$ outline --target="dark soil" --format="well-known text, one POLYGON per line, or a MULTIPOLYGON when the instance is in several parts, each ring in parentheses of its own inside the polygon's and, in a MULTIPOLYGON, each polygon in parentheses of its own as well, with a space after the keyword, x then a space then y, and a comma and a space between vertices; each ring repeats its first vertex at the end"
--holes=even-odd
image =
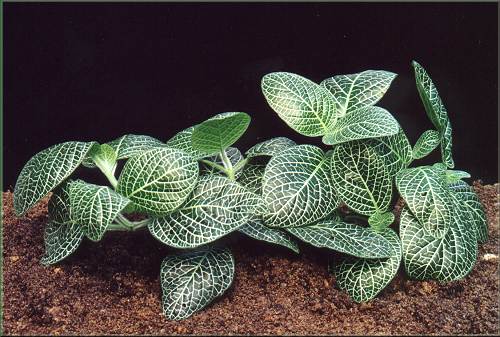
POLYGON ((161 314, 159 271, 161 260, 170 252, 169 248, 156 241, 146 231, 134 233, 110 233, 99 243, 84 242, 77 252, 60 264, 45 268, 38 262, 43 254, 43 228, 47 220, 46 199, 20 220, 13 215, 12 192, 3 193, 4 258, 4 333, 9 334, 315 334, 494 334, 499 333, 499 273, 498 262, 499 226, 498 221, 499 185, 485 186, 476 183, 475 187, 486 208, 489 221, 490 240, 480 247, 478 261, 472 273, 464 280, 443 284, 432 281, 409 281, 402 271, 378 297, 367 303, 357 304, 336 287, 334 277, 327 273, 327 259, 340 257, 329 251, 302 245, 302 254, 296 255, 282 248, 260 243, 234 233, 228 239, 236 258, 236 276, 233 284, 226 294, 204 310, 183 321, 168 321, 161 314))

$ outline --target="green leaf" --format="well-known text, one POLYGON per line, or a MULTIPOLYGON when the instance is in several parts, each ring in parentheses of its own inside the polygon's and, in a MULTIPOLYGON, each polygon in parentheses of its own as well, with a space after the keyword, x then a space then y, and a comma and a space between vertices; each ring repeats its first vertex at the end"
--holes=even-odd
POLYGON ((376 213, 370 216, 368 220, 370 227, 377 231, 379 231, 383 230, 394 222, 395 218, 393 213, 391 212, 387 212, 383 213, 376 213))
POLYGON ((115 150, 118 160, 122 159, 126 159, 142 153, 149 150, 167 145, 157 139, 146 135, 127 134, 112 141, 107 143, 110 146, 115 150))
POLYGON ((390 257, 392 255, 390 243, 381 235, 369 228, 354 224, 331 220, 324 220, 312 225, 300 227, 287 228, 287 231, 300 239, 317 247, 323 248, 327 248, 355 256, 369 259, 390 257))
MULTIPOLYGON (((229 147, 224 150, 227 156, 233 167, 237 164, 244 159, 239 149, 233 147, 229 147)), ((224 175, 224 173, 211 166, 202 163, 201 166, 200 175, 206 175, 215 174, 224 175)), ((220 154, 218 154, 205 158, 205 159, 224 167, 224 164, 220 154)), ((235 172, 235 177, 237 178, 241 175, 241 171, 235 172)))
POLYGON ((299 248, 297 244, 287 233, 282 230, 268 227, 265 225, 260 217, 252 217, 246 224, 239 228, 239 232, 243 233, 257 240, 264 241, 271 243, 280 245, 288 248, 292 250, 296 253, 299 253, 299 248))
POLYGON ((274 72, 266 75, 262 78, 261 87, 264 95, 269 105, 279 116, 286 124, 299 133, 306 136, 320 136, 325 134, 335 123, 339 115, 332 96, 325 88, 303 77, 296 74, 284 72, 274 72))
POLYGON ((424 106, 426 112, 429 118, 437 130, 441 132, 445 127, 448 117, 447 112, 439 95, 436 87, 430 77, 422 66, 413 60, 412 65, 414 69, 417 89, 424 106))
POLYGON ((186 152, 196 159, 200 159, 208 156, 204 152, 194 149, 192 143, 192 134, 194 130, 194 125, 178 133, 166 142, 166 146, 176 148, 186 152))
POLYGON ((328 161, 324 153, 320 148, 310 145, 299 145, 290 148, 271 158, 266 168, 262 183, 262 195, 268 211, 263 216, 265 224, 272 227, 293 227, 306 225, 317 221, 329 214, 336 208, 338 201, 333 189, 330 177, 327 171, 328 161))
POLYGON ((422 224, 424 229, 432 236, 436 238, 440 238, 444 236, 448 230, 449 225, 452 221, 452 211, 453 205, 444 179, 439 170, 434 167, 428 166, 420 166, 422 167, 410 168, 400 171, 396 176, 396 184, 401 196, 406 202, 409 208, 412 212, 422 224))
POLYGON ((251 158, 259 156, 267 156, 271 157, 280 153, 288 148, 296 145, 295 142, 285 137, 277 137, 259 143, 250 148, 246 153, 247 158, 251 158))
POLYGON ((17 215, 21 216, 47 194, 73 173, 73 172, 83 161, 94 142, 81 142, 71 141, 52 146, 38 153, 27 162, 21 171, 16 183, 14 190, 14 208, 17 215))
POLYGON ((247 163, 244 168, 241 172, 241 176, 237 179, 239 183, 250 191, 257 194, 262 195, 262 180, 265 172, 266 164, 254 163, 247 163))
POLYGON ((391 228, 387 228, 380 233, 390 244, 391 248, 391 257, 384 259, 349 259, 341 263, 338 267, 334 268, 337 283, 340 289, 346 290, 354 301, 358 302, 365 302, 372 299, 389 284, 396 274, 399 268, 402 254, 401 249, 401 243, 396 233, 391 228))
POLYGON ((338 75, 324 80, 320 84, 331 92, 342 116, 360 109, 376 104, 384 95, 393 80, 397 75, 391 72, 378 70, 367 70, 359 73, 344 75, 338 75))
POLYGON ((74 252, 80 244, 84 236, 84 234, 80 226, 71 222, 70 214, 69 188, 67 183, 64 183, 55 190, 50 199, 48 204, 49 220, 44 232, 45 253, 41 260, 42 265, 49 265, 54 264, 62 260, 74 252))
POLYGON ((155 218, 149 226, 149 230, 156 239, 170 246, 178 248, 193 248, 211 242, 237 229, 246 223, 261 203, 261 197, 248 191, 241 185, 224 177, 214 175, 201 177, 193 192, 184 204, 173 212, 161 218, 155 218))
POLYGON ((168 213, 180 206, 188 197, 195 186, 198 178, 199 169, 198 164, 191 156, 182 150, 166 147, 162 147, 149 150, 133 157, 128 160, 123 169, 120 175, 116 191, 125 196, 132 201, 139 210, 154 215, 160 215, 168 213))
POLYGON ((452 209, 453 213, 451 224, 449 229, 442 238, 436 238, 428 233, 410 211, 407 207, 403 208, 400 221, 400 234, 402 245, 404 263, 407 274, 412 278, 421 280, 426 279, 434 279, 443 282, 447 282, 460 279, 466 276, 471 270, 475 264, 477 253, 477 243, 474 226, 471 226, 469 214, 459 206, 452 209))
POLYGON ((334 147, 331 159, 331 172, 333 185, 341 200, 351 209, 361 214, 369 216, 375 213, 386 211, 391 201, 392 189, 392 181, 387 169, 384 161, 372 147, 366 142, 355 141, 355 142, 342 143, 334 147))
POLYGON ((415 159, 420 159, 426 156, 432 152, 440 143, 441 139, 438 131, 432 130, 427 130, 420 136, 415 145, 413 149, 412 156, 415 159))
POLYGON ((461 179, 471 178, 471 176, 468 172, 457 170, 446 170, 446 179, 448 183, 452 183, 456 182, 461 181, 461 179))
POLYGON ((241 137, 248 127, 251 119, 249 115, 243 112, 225 112, 217 115, 195 126, 192 135, 192 145, 195 150, 206 153, 208 155, 216 154, 232 145, 241 137))
POLYGON ((100 144, 95 144, 88 153, 88 157, 92 160, 92 164, 93 165, 89 165, 87 161, 86 167, 93 167, 91 166, 96 165, 101 171, 113 176, 117 166, 117 155, 113 148, 107 144, 98 145, 100 144))
POLYGON ((71 221, 80 225, 84 234, 92 241, 97 241, 101 240, 109 225, 114 221, 116 217, 128 204, 129 200, 106 186, 101 186, 90 184, 80 180, 69 183, 69 193, 71 209, 71 221))
POLYGON ((383 137, 370 139, 368 142, 375 150, 385 163, 388 174, 392 177, 402 169, 407 167, 412 160, 412 148, 403 130, 400 128, 398 133, 394 135, 383 137))
POLYGON ((442 160, 445 165, 449 168, 454 168, 454 162, 452 156, 452 130, 450 121, 448 120, 445 125, 443 132, 442 130, 441 143, 441 150, 442 160))
MULTIPOLYGON (((488 225, 485 213, 482 204, 474 190, 474 189, 465 182, 458 180, 448 185, 450 189, 455 192, 456 197, 460 200, 460 204, 464 209, 464 211, 467 211, 472 218, 473 223, 476 230, 476 236, 479 242, 482 243, 486 242, 488 238, 488 225)), ((454 171, 457 172, 463 172, 461 171, 454 171)))
POLYGON ((169 256, 163 260, 161 267, 161 272, 160 276, 163 295, 162 300, 163 312, 168 319, 175 320, 185 319, 194 313, 202 309, 216 298, 220 296, 228 289, 232 282, 234 275, 234 258, 228 249, 208 248, 192 252, 187 252, 175 255, 169 256))
POLYGON ((337 123, 332 127, 322 139, 323 143, 330 145, 338 144, 355 140, 380 137, 394 135, 398 133, 400 128, 399 124, 389 112, 381 107, 371 106, 353 111, 347 115, 339 119, 337 123))

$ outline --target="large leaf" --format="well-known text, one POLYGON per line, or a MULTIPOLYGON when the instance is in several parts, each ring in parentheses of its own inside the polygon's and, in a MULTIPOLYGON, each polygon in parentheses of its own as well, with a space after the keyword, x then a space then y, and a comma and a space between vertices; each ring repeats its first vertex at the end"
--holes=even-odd
POLYGON ((294 227, 310 224, 323 218, 334 210, 338 203, 337 198, 332 187, 330 176, 327 170, 328 166, 328 159, 320 148, 310 145, 299 145, 290 148, 271 158, 265 170, 262 185, 262 195, 268 211, 263 216, 265 224, 274 227, 294 227))
POLYGON ((459 205, 453 208, 453 215, 449 230, 442 238, 436 238, 428 233, 410 211, 407 207, 403 208, 400 220, 400 234, 402 245, 404 265, 407 273, 411 278, 423 280, 424 279, 434 279, 442 282, 446 282, 461 279, 469 273, 475 264, 477 253, 477 242, 475 234, 475 229, 467 210, 463 210, 459 205))
POLYGON ((400 171, 396 176, 396 186, 409 208, 430 235, 436 238, 440 238, 444 236, 447 231, 452 220, 452 210, 453 206, 444 177, 436 167, 426 166, 410 168, 400 171))
MULTIPOLYGON (((239 149, 233 147, 229 147, 223 151, 225 151, 226 155, 233 167, 237 164, 244 159, 239 149)), ((223 175, 225 174, 215 168, 203 163, 202 163, 201 167, 200 174, 204 175, 211 174, 219 174, 223 175)), ((212 162, 217 164, 223 167, 224 165, 223 161, 220 154, 218 154, 205 158, 205 159, 212 162)), ((241 175, 241 171, 237 171, 235 175, 236 179, 241 175)))
POLYGON ((155 218, 149 226, 149 230, 155 238, 170 246, 180 248, 193 248, 211 242, 237 229, 246 223, 260 204, 262 199, 257 195, 248 191, 241 185, 224 177, 212 175, 201 177, 195 189, 186 202, 173 212, 161 218, 155 218))
POLYGON ((456 193, 456 197, 460 200, 460 204, 464 209, 464 211, 467 211, 472 218, 476 232, 476 236, 479 242, 482 243, 486 242, 488 238, 488 225, 485 213, 482 204, 478 197, 473 188, 463 181, 460 180, 449 184, 449 188, 456 193))
POLYGON ((289 232, 300 239, 317 247, 327 248, 355 256, 365 258, 386 258, 392 255, 390 244, 385 238, 370 228, 364 227, 359 225, 333 220, 324 220, 315 224, 301 227, 287 228, 289 232))
POLYGON ((144 135, 127 134, 112 141, 106 144, 112 147, 115 151, 117 155, 117 159, 126 159, 142 153, 151 149, 165 146, 165 144, 157 139, 150 136, 144 135))
POLYGON ((356 141, 354 142, 343 143, 334 147, 331 159, 331 173, 333 185, 341 200, 350 208, 358 213, 370 216, 375 213, 384 212, 388 207, 391 199, 392 189, 392 181, 384 161, 375 150, 368 142, 356 141))
POLYGON ((245 187, 250 191, 257 194, 262 195, 262 180, 265 172, 266 164, 254 163, 251 162, 246 164, 244 168, 241 172, 241 176, 238 178, 238 182, 245 187))
POLYGON ((250 158, 260 156, 267 156, 271 157, 280 153, 286 149, 290 147, 297 145, 295 142, 285 137, 277 137, 259 143, 255 145, 245 152, 247 158, 250 158))
POLYGON ((185 319, 203 308, 217 297, 221 296, 231 285, 234 275, 234 260, 232 254, 226 249, 211 248, 213 249, 202 249, 198 251, 188 252, 170 256, 164 259, 161 266, 161 272, 160 276, 163 295, 162 300, 163 312, 168 319, 175 320, 185 319))
POLYGON ((52 146, 38 153, 29 160, 22 169, 18 178, 14 190, 14 208, 17 215, 21 216, 47 194, 73 173, 73 172, 82 162, 90 149, 95 143, 93 142, 83 142, 71 141, 52 146))
POLYGON ((117 188, 117 192, 129 198, 139 210, 155 215, 161 215, 172 211, 182 204, 187 198, 196 184, 198 177, 199 170, 198 163, 188 154, 181 150, 165 147, 150 150, 129 159, 125 165, 120 175, 117 188))
POLYGON ((288 248, 292 250, 297 253, 299 253, 299 248, 296 242, 284 231, 280 229, 273 228, 267 227, 259 217, 252 217, 246 224, 239 228, 239 232, 243 233, 257 240, 265 241, 271 243, 280 245, 288 248))
POLYGON ((97 241, 101 240, 109 225, 114 221, 116 217, 128 204, 129 200, 106 186, 101 186, 90 184, 80 180, 69 183, 69 193, 71 209, 71 221, 80 225, 84 234, 93 241, 97 241))
POLYGON ((395 175, 400 170, 407 167, 412 160, 412 148, 403 130, 400 128, 398 133, 394 135, 383 137, 370 139, 369 143, 384 161, 388 172, 391 177, 395 175))
POLYGON ((378 70, 367 70, 360 73, 334 76, 321 82, 321 85, 329 90, 332 94, 339 108, 339 114, 344 115, 366 107, 371 106, 378 102, 384 95, 393 80, 397 75, 391 72, 378 70))
POLYGON ((192 143, 192 134, 195 127, 193 126, 178 133, 166 142, 167 146, 179 149, 184 151, 188 153, 196 159, 200 159, 207 156, 204 152, 194 149, 192 143))
POLYGON ((70 210, 69 189, 68 184, 64 183, 55 190, 50 199, 48 204, 49 220, 44 232, 45 253, 41 260, 42 265, 47 265, 54 264, 62 260, 74 252, 80 244, 84 236, 81 226, 77 224, 72 223, 70 219, 70 210))
POLYGON ((420 159, 426 156, 434 150, 440 143, 440 136, 438 131, 432 130, 424 131, 417 141, 413 149, 412 157, 416 159, 420 159))
POLYGON ((387 286, 394 277, 398 271, 402 255, 401 250, 401 243, 397 234, 391 228, 386 228, 381 234, 390 243, 392 256, 385 259, 349 259, 341 263, 338 267, 334 268, 337 283, 340 289, 346 290, 354 301, 358 302, 365 302, 370 300, 376 296, 379 292, 387 286))
POLYGON ((266 75, 262 78, 261 87, 264 95, 268 103, 271 107, 284 120, 286 124, 299 133, 306 136, 320 136, 325 134, 336 122, 338 115, 332 95, 323 87, 303 77, 296 74, 284 72, 274 72, 266 75))
POLYGON ((356 110, 341 118, 338 121, 328 132, 322 139, 323 143, 329 145, 333 145, 360 139, 372 138, 388 136, 397 134, 400 128, 398 123, 388 111, 382 108, 374 106, 370 106, 356 110))
POLYGON ((209 155, 218 153, 232 145, 241 137, 248 127, 251 119, 249 115, 243 112, 225 112, 217 115, 195 126, 192 135, 192 145, 195 150, 205 153, 209 155))
POLYGON ((450 121, 448 120, 446 123, 441 136, 441 150, 442 160, 445 165, 449 168, 454 168, 454 162, 452 156, 452 130, 450 121))

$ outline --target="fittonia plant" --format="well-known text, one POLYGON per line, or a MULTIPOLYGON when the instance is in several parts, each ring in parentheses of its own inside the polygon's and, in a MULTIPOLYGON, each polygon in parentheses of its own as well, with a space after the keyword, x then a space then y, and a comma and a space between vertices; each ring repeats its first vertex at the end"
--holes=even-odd
POLYGON ((484 212, 474 190, 461 179, 470 177, 466 172, 453 170, 451 151, 451 125, 442 102, 433 83, 423 68, 414 61, 417 87, 427 113, 436 129, 424 132, 413 148, 395 118, 386 110, 375 105, 385 93, 396 75, 390 72, 369 70, 357 74, 333 76, 318 84, 296 74, 281 72, 268 74, 262 78, 262 91, 269 104, 288 125, 302 135, 322 138, 327 150, 311 145, 298 145, 288 138, 278 137, 257 144, 243 154, 232 145, 246 132, 251 117, 244 112, 225 112, 180 132, 165 143, 149 136, 126 135, 107 143, 71 141, 52 146, 31 158, 20 173, 14 191, 15 213, 23 215, 44 196, 53 191, 48 204, 49 220, 45 230, 45 254, 40 261, 45 265, 57 263, 73 253, 85 237, 97 242, 109 231, 132 231, 145 228, 159 241, 180 251, 165 258, 161 266, 160 277, 163 294, 163 313, 170 319, 183 319, 202 309, 231 285, 234 275, 234 257, 217 239, 237 231, 255 239, 284 246, 298 253, 299 249, 294 237, 318 247, 325 247, 351 256, 339 265, 331 266, 339 285, 359 302, 373 298, 391 281, 403 260, 407 274, 413 278, 446 281, 462 278, 471 270, 476 260, 477 243, 487 240, 487 228, 484 212), (99 169, 108 179, 111 186, 100 186, 69 178, 79 165, 99 169), (406 203, 401 215, 399 234, 389 227, 394 221, 391 205, 394 184, 406 203), (442 161, 431 166, 409 167, 413 160, 423 158, 434 150, 441 145, 442 161), (146 219, 132 222, 126 215, 133 212, 145 215, 146 219), (118 160, 127 160, 117 178, 116 171, 118 160), (351 214, 339 211, 341 205, 348 206, 351 214), (353 213, 357 214, 358 222, 350 222, 353 213))

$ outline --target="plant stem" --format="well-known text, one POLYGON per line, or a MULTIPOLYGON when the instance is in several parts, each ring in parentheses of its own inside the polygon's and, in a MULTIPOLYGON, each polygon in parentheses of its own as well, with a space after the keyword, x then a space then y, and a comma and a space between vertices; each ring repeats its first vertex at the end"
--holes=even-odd
POLYGON ((134 222, 127 219, 126 217, 119 213, 116 218, 115 221, 116 221, 116 225, 112 227, 108 227, 109 229, 114 230, 123 230, 134 231, 143 227, 145 227, 150 223, 151 219, 145 219, 140 221, 134 222))
POLYGON ((224 174, 228 174, 227 173, 226 169, 222 166, 218 164, 208 160, 202 159, 200 161, 207 165, 216 169, 224 173, 224 174))
POLYGON ((233 169, 233 166, 226 153, 223 149, 220 153, 220 155, 226 171, 226 173, 229 179, 234 180, 235 180, 235 173, 233 169))
POLYGON ((103 172, 106 177, 112 186, 114 190, 115 189, 116 189, 118 182, 116 178, 115 177, 112 172, 103 172))
POLYGON ((249 159, 247 158, 246 158, 242 160, 237 163, 234 167, 234 172, 238 172, 238 171, 242 170, 247 163, 249 159))

